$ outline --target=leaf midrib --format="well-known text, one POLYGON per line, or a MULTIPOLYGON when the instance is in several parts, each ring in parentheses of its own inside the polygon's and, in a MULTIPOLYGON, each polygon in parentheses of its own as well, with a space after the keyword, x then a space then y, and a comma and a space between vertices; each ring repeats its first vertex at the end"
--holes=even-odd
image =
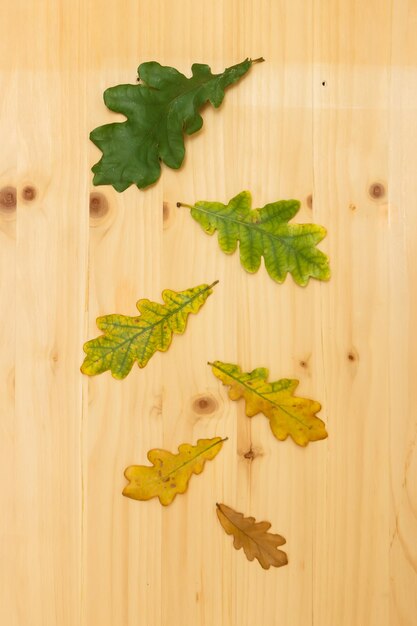
MULTIPOLYGON (((173 474, 177 472, 185 466, 191 463, 200 456, 201 456, 208 452, 212 448, 222 443, 228 439, 226 438, 220 439, 214 443, 213 443, 205 449, 199 453, 195 455, 186 461, 163 476, 162 474, 159 478, 162 480, 167 479, 173 474)), ((174 455, 177 456, 179 455, 174 455)))
MULTIPOLYGON (((295 250, 300 252, 305 249, 307 249, 311 246, 305 246, 302 248, 295 248, 290 246, 285 240, 285 236, 280 236, 263 229, 255 222, 246 222, 232 218, 228 216, 223 215, 219 213, 214 213, 211 211, 203 209, 194 205, 191 209, 207 214, 211 216, 215 216, 225 221, 232 222, 250 229, 252 228, 258 231, 263 235, 265 235, 272 239, 275 239, 280 242, 288 249, 293 251, 295 250)), ((299 236, 305 235, 305 233, 301 233, 300 235, 288 235, 289 238, 293 239, 299 236)), ((287 221, 283 221, 282 224, 288 226, 289 225, 287 221)), ((297 225, 301 227, 301 224, 297 225)), ((315 226, 313 223, 311 226, 315 226)), ((273 218, 269 218, 269 220, 273 218)))
MULTIPOLYGON (((170 100, 160 103, 163 107, 160 115, 154 125, 149 128, 142 136, 144 141, 150 137, 155 137, 156 141, 156 145, 160 145, 159 137, 156 130, 160 125, 161 120, 168 117, 169 114, 176 101, 180 98, 200 89, 202 86, 206 86, 214 80, 225 74, 227 70, 232 68, 226 68, 223 73, 211 75, 208 80, 195 81, 198 83, 190 88, 185 90, 178 94, 170 100)), ((149 86, 144 83, 139 87, 144 87, 149 88, 149 86)), ((164 92, 160 89, 153 88, 162 94, 164 92)), ((183 119, 182 129, 184 129, 184 121, 183 119)), ((188 81, 192 80, 192 77, 187 79, 188 81)), ((194 112, 197 109, 193 106, 194 112)), ((131 121, 130 117, 127 121, 131 121)))
MULTIPOLYGON (((309 430, 310 430, 314 427, 308 425, 302 420, 288 411, 281 405, 271 400, 263 395, 253 388, 243 382, 238 378, 234 376, 229 372, 213 364, 209 364, 211 365, 234 380, 236 382, 256 395, 260 397, 281 410, 285 413, 291 418, 303 425, 303 426, 309 430)), ((262 413, 261 409, 258 413, 262 413)))

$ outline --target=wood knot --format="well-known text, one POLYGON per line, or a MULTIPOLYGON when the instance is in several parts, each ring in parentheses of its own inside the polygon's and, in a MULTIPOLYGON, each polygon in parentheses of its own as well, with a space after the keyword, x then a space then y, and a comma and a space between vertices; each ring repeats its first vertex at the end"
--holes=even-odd
POLYGON ((193 400, 192 404, 192 408, 195 413, 199 415, 208 415, 214 413, 218 408, 218 403, 214 396, 205 394, 198 397, 193 400))
POLYGON ((0 189, 0 208, 4 213, 8 213, 12 212, 16 210, 17 202, 17 197, 16 188, 11 186, 7 186, 0 189))
POLYGON ((375 200, 379 200, 385 197, 386 193, 386 190, 383 184, 379 182, 375 182, 370 185, 369 190, 369 194, 371 198, 375 200))
POLYGON ((358 360, 359 360, 359 356, 356 351, 352 349, 348 352, 347 357, 350 362, 354 362, 358 360))
POLYGON ((308 208, 312 209, 313 207, 313 198, 312 194, 309 194, 306 199, 306 203, 308 208))
POLYGON ((308 363, 304 360, 300 360, 299 363, 300 367, 305 368, 305 369, 308 368, 308 363))
POLYGON ((90 218, 93 223, 101 219, 106 216, 109 210, 109 204, 107 199, 105 195, 99 192, 91 192, 90 195, 89 206, 90 218))
POLYGON ((32 201, 36 198, 37 192, 36 194, 36 190, 33 186, 29 185, 27 185, 23 188, 22 193, 22 198, 27 201, 32 201))
POLYGON ((156 417, 154 418, 160 419, 162 415, 162 407, 163 401, 162 394, 157 396, 156 395, 153 405, 151 409, 151 417, 156 417))
POLYGON ((169 220, 170 214, 170 208, 168 203, 164 201, 163 204, 163 221, 165 222, 169 220))
POLYGON ((164 230, 168 229, 173 223, 176 218, 175 210, 174 212, 172 209, 172 204, 166 201, 163 201, 162 207, 163 227, 164 230))
POLYGON ((54 372, 57 370, 59 363, 59 355, 57 351, 56 350, 52 350, 50 354, 50 366, 52 371, 54 372))
POLYGON ((262 456, 262 451, 259 449, 254 449, 251 445, 248 451, 242 454, 243 458, 251 462, 256 458, 259 456, 262 456))

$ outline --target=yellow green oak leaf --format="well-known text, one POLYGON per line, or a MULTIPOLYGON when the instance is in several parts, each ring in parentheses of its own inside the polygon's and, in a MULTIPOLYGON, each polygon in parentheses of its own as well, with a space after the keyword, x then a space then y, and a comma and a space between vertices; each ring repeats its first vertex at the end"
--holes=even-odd
POLYGON ((136 361, 141 369, 145 366, 156 351, 166 352, 171 344, 173 333, 182 334, 186 329, 188 314, 197 313, 213 290, 218 281, 210 285, 203 284, 181 292, 177 292, 167 289, 162 292, 163 305, 146 299, 140 299, 136 305, 140 315, 132 317, 115 313, 97 318, 97 326, 104 333, 100 336, 85 343, 84 350, 86 355, 80 370, 85 374, 92 376, 110 370, 114 378, 121 379, 126 377, 136 361))
POLYGON ((199 474, 203 471, 206 460, 211 460, 217 455, 226 439, 217 437, 210 439, 199 439, 195 445, 184 443, 179 446, 177 455, 162 449, 151 449, 146 456, 153 466, 131 465, 125 471, 125 476, 129 482, 123 490, 123 495, 136 500, 148 500, 155 497, 159 498, 161 504, 165 506, 170 504, 178 494, 182 494, 186 492, 192 474, 199 474))
POLYGON ((299 212, 300 204, 299 200, 282 200, 268 204, 261 208, 251 209, 252 201, 250 191, 243 191, 230 200, 227 205, 217 202, 200 201, 193 205, 177 203, 177 206, 183 206, 191 209, 191 215, 201 226, 207 234, 212 235, 217 231, 219 246, 224 253, 231 254, 235 252, 239 241, 240 260, 243 267, 248 273, 256 273, 260 267, 262 256, 269 276, 278 283, 284 282, 289 272, 298 285, 305 286, 311 277, 326 282, 330 277, 329 258, 315 246, 326 236, 326 228, 312 223, 300 224, 287 223, 299 212))
POLYGON ((173 67, 163 66, 154 61, 142 63, 138 69, 139 84, 122 84, 107 89, 104 93, 104 102, 109 109, 126 116, 126 121, 107 124, 94 129, 89 138, 103 153, 102 157, 93 167, 94 185, 111 185, 120 193, 133 184, 142 189, 154 183, 159 179, 161 171, 161 161, 170 168, 177 169, 181 166, 185 155, 184 134, 190 135, 201 129, 204 121, 198 111, 209 101, 216 109, 222 103, 226 88, 236 82, 245 75, 253 64, 264 60, 260 58, 255 60, 247 59, 240 63, 225 69, 221 74, 212 74, 210 67, 204 64, 192 64, 192 76, 188 78, 173 67))
POLYGON ((216 361, 208 364, 212 367, 213 374, 230 388, 228 393, 231 400, 244 399, 246 404, 245 408, 248 418, 263 413, 269 420, 271 429, 276 439, 284 441, 289 435, 299 446, 306 446, 310 442, 321 440, 328 437, 324 422, 316 415, 321 409, 321 404, 314 400, 293 396, 299 381, 292 379, 283 379, 273 382, 268 382, 269 371, 265 368, 258 368, 248 373, 244 373, 238 365, 216 361))

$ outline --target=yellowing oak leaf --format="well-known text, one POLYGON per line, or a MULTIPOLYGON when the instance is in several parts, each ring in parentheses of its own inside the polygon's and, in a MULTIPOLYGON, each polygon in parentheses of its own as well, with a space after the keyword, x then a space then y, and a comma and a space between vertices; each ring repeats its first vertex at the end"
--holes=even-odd
POLYGON ((233 544, 236 550, 243 548, 246 556, 250 562, 256 558, 260 564, 265 569, 269 569, 271 566, 278 567, 288 564, 287 554, 277 547, 286 543, 286 540, 280 535, 267 532, 271 526, 270 522, 263 521, 257 523, 253 517, 245 518, 242 513, 238 513, 229 507, 223 504, 217 504, 217 515, 222 526, 228 535, 233 535, 234 539, 233 544))
POLYGON ((238 365, 217 361, 209 363, 215 376, 221 380, 224 384, 230 386, 229 397, 233 400, 244 398, 246 402, 246 416, 252 417, 259 413, 263 413, 269 420, 271 429, 275 437, 280 440, 285 440, 289 434, 296 443, 301 446, 306 446, 309 442, 324 439, 327 435, 324 422, 315 414, 321 410, 321 404, 309 399, 297 397, 293 394, 298 385, 299 380, 283 379, 273 382, 267 382, 269 371, 265 368, 258 368, 248 373, 243 373, 238 365))
POLYGON ((83 346, 86 356, 81 367, 83 373, 92 376, 110 370, 114 378, 122 379, 127 376, 136 360, 140 368, 145 367, 149 360, 156 351, 167 351, 171 343, 173 333, 182 334, 185 330, 189 313, 197 313, 211 293, 218 281, 210 285, 205 284, 180 292, 168 290, 162 291, 163 305, 146 299, 139 300, 136 305, 141 315, 133 317, 115 314, 105 316, 97 318, 97 326, 104 334, 88 342, 83 346))
POLYGON ((136 500, 148 500, 157 496, 163 506, 169 505, 177 495, 186 492, 191 474, 200 474, 203 470, 206 461, 211 460, 216 456, 222 447, 222 443, 226 440, 219 437, 211 439, 199 439, 195 446, 185 443, 180 445, 176 454, 160 449, 153 449, 149 451, 147 457, 153 466, 140 466, 136 465, 130 466, 125 470, 125 476, 130 483, 123 489, 123 495, 136 500))

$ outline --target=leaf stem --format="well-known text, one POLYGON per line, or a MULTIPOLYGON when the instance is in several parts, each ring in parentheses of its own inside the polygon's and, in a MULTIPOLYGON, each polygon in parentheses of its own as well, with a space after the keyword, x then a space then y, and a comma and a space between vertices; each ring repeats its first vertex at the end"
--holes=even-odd
POLYGON ((194 206, 180 202, 177 202, 176 204, 177 208, 183 207, 191 209, 195 208, 194 206))
POLYGON ((259 57, 259 58, 252 60, 251 58, 251 63, 254 64, 258 63, 265 62, 265 59, 263 57, 259 57))
POLYGON ((209 284, 209 287, 210 289, 217 285, 219 282, 219 280, 214 281, 210 286, 209 284))

